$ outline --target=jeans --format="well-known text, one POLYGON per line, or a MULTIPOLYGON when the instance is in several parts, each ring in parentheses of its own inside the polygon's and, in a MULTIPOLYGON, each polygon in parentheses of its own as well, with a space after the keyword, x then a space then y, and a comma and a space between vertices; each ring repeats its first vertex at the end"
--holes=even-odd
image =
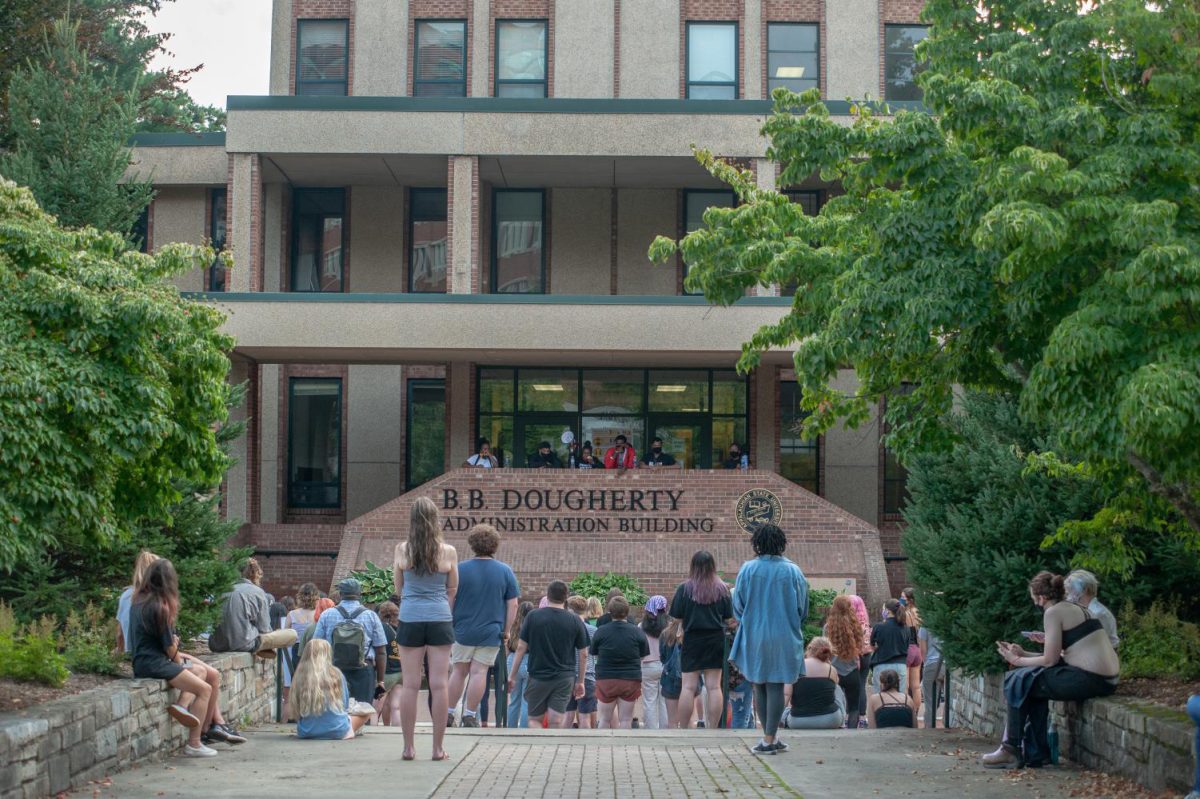
POLYGON ((926 729, 934 729, 936 722, 937 712, 941 697, 945 687, 945 664, 943 660, 939 659, 925 662, 922 680, 922 690, 924 705, 925 725, 926 729))
POLYGON ((872 684, 876 693, 880 692, 880 676, 883 671, 892 671, 896 672, 899 678, 899 685, 898 690, 902 693, 907 693, 908 684, 907 675, 907 667, 906 662, 902 661, 897 663, 881 664, 873 666, 873 680, 872 684))
POLYGON ((528 658, 523 659, 521 669, 517 674, 511 674, 511 667, 516 653, 509 653, 507 662, 510 676, 514 682, 514 687, 508 698, 507 719, 507 726, 511 728, 526 728, 528 719, 527 706, 524 696, 528 678, 527 664, 528 658))
POLYGON ((667 720, 666 705, 660 690, 661 683, 662 663, 657 661, 642 664, 642 677, 643 729, 667 729, 667 720))
POLYGON ((749 683, 743 683, 739 691, 730 693, 729 697, 732 707, 731 729, 755 729, 753 710, 753 703, 749 683))
POLYGON ((1186 708, 1188 714, 1197 726, 1195 744, 1197 753, 1197 763, 1193 793, 1200 793, 1200 695, 1194 695, 1189 698, 1186 708))

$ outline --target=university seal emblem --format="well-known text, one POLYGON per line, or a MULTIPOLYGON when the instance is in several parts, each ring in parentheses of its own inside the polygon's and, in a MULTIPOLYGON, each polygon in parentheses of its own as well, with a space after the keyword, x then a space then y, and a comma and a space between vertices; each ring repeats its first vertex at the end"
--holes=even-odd
POLYGON ((739 525, 744 531, 749 532, 760 525, 769 523, 778 525, 782 522, 783 514, 781 503, 777 496, 767 489, 756 488, 748 491, 739 498, 736 505, 735 516, 739 525))

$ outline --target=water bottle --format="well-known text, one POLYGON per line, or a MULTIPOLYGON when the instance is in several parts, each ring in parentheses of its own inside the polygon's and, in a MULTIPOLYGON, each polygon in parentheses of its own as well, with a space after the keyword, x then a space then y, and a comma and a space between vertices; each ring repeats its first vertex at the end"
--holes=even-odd
POLYGON ((1049 751, 1049 759, 1052 764, 1058 764, 1060 752, 1059 747, 1059 736, 1053 719, 1050 719, 1047 736, 1049 751))
POLYGON ((740 470, 748 470, 749 466, 748 461, 748 454, 742 453, 740 460, 740 470))

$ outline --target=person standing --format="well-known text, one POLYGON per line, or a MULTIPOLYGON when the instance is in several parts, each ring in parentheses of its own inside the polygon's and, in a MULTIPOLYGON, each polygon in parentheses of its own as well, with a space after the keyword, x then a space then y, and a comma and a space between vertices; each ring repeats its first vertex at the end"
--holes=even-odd
POLYGON ((663 451, 663 440, 659 437, 655 437, 652 441, 650 448, 642 459, 643 466, 652 467, 667 467, 676 465, 676 460, 672 454, 663 451))
POLYGON ((604 459, 604 468, 621 470, 632 469, 636 468, 638 463, 636 454, 633 447, 629 446, 627 437, 623 434, 619 434, 614 441, 614 445, 607 450, 604 459))
POLYGON ((750 539, 755 557, 742 565, 735 582, 733 608, 738 624, 730 658, 754 688, 755 702, 763 723, 764 735, 751 751, 758 755, 773 755, 786 750, 788 746, 775 738, 784 710, 784 686, 804 675, 804 643, 802 625, 808 613, 808 583, 800 568, 784 556, 787 540, 783 530, 772 524, 764 524, 755 528, 750 539))
POLYGON ((386 641, 385 695, 375 701, 375 705, 378 715, 377 723, 390 727, 393 711, 398 715, 400 689, 401 667, 399 648, 396 639, 399 622, 399 605, 389 600, 378 605, 377 613, 383 625, 386 641))
POLYGON ((876 693, 880 691, 879 677, 884 671, 892 670, 897 672, 899 680, 899 690, 903 693, 907 693, 907 662, 911 633, 907 626, 904 606, 895 599, 888 599, 883 606, 884 621, 875 625, 872 630, 870 642, 874 649, 871 662, 876 693))
MULTIPOLYGON (((580 729, 591 729, 596 727, 597 706, 596 685, 596 658, 589 652, 584 679, 584 695, 580 697, 571 697, 568 702, 567 711, 563 718, 561 726, 564 730, 576 727, 580 729)), ((590 642, 595 636, 598 627, 588 623, 589 604, 587 599, 578 595, 568 596, 566 608, 584 621, 590 642)))
POLYGON ((299 640, 307 629, 314 621, 315 609, 320 593, 314 584, 310 582, 302 585, 297 593, 298 607, 288 612, 283 621, 283 627, 295 631, 298 641, 283 651, 283 701, 286 707, 293 675, 300 664, 299 640))
POLYGON ((426 661, 433 729, 433 760, 449 759, 443 747, 448 711, 447 677, 451 646, 454 642, 453 612, 459 579, 457 556, 454 547, 443 542, 436 504, 427 497, 418 497, 412 506, 408 538, 396 546, 393 573, 396 592, 402 597, 397 637, 402 665, 400 717, 404 740, 403 760, 415 759, 414 736, 422 669, 426 661))
POLYGON ((648 729, 665 729, 667 725, 666 707, 661 692, 661 679, 663 668, 660 638, 669 621, 667 613, 667 600, 661 595, 650 596, 646 604, 640 627, 647 638, 649 653, 641 659, 642 696, 644 711, 644 726, 648 729))
POLYGON ((589 648, 590 654, 596 658, 596 694, 599 705, 599 728, 612 728, 631 729, 635 704, 641 696, 642 684, 642 658, 649 656, 650 648, 646 634, 628 620, 630 606, 624 597, 617 597, 610 601, 607 609, 612 618, 611 623, 597 630, 589 648))
POLYGON ((261 658, 273 659, 277 650, 292 646, 297 640, 297 631, 289 629, 273 630, 270 616, 270 601, 260 585, 263 571, 256 559, 248 558, 241 568, 242 577, 234 585, 230 593, 225 596, 221 618, 208 640, 209 649, 213 652, 250 652, 261 658))
POLYGON ((868 695, 867 684, 871 666, 871 659, 874 649, 870 642, 872 630, 869 613, 862 598, 856 594, 848 596, 863 633, 863 646, 859 661, 859 729, 866 728, 866 719, 868 695))
POLYGON ((706 717, 714 727, 718 724, 724 704, 721 682, 725 655, 725 628, 731 624, 734 614, 729 588, 717 574, 715 561, 711 553, 701 549, 692 556, 689 579, 678 586, 670 607, 670 615, 682 621, 683 640, 680 656, 682 683, 678 704, 678 715, 672 724, 683 729, 690 728, 694 699, 698 695, 701 676, 707 689, 706 717))
POLYGON ((449 682, 450 709, 447 720, 447 726, 454 726, 454 711, 463 695, 464 683, 468 684, 461 727, 479 727, 477 712, 487 684, 487 671, 494 666, 501 647, 516 614, 519 592, 517 580, 511 568, 494 557, 500 543, 500 536, 491 524, 480 524, 473 527, 468 537, 468 543, 475 557, 458 564, 459 582, 453 613, 455 642, 451 649, 452 670, 449 682))
POLYGON ((925 728, 930 729, 935 728, 938 708, 945 690, 945 665, 941 655, 939 639, 929 631, 927 627, 922 626, 918 632, 919 644, 923 662, 922 693, 924 700, 924 708, 925 728))
POLYGON ((489 439, 485 437, 480 437, 477 441, 476 452, 469 456, 463 464, 464 468, 478 468, 485 469, 498 468, 499 464, 497 459, 491 452, 489 439))
POLYGON ((518 644, 508 682, 508 691, 513 692, 515 685, 515 677, 528 655, 528 678, 525 696, 530 727, 541 728, 544 715, 548 715, 549 727, 560 728, 571 695, 578 699, 584 697, 584 678, 586 673, 589 638, 586 625, 579 617, 565 608, 569 588, 565 582, 556 579, 548 585, 546 596, 547 606, 529 613, 521 629, 518 644))
POLYGON ((525 619, 534 609, 533 602, 523 601, 519 604, 513 623, 509 625, 505 643, 507 654, 507 672, 514 681, 514 688, 508 692, 507 720, 506 726, 512 728, 525 728, 527 724, 527 706, 524 700, 524 693, 528 676, 528 658, 523 661, 519 672, 513 673, 514 659, 519 640, 519 634, 525 619))
POLYGON ((898 599, 904 608, 906 626, 909 632, 910 640, 906 662, 908 691, 913 701, 913 706, 919 710, 922 704, 922 683, 921 676, 923 664, 919 642, 919 633, 922 628, 922 620, 915 598, 915 590, 911 587, 905 587, 898 599))
POLYGON ((558 456, 553 450, 549 441, 541 441, 536 452, 530 455, 528 461, 528 468, 562 468, 562 464, 558 456))
MULTIPOLYGON (((623 595, 621 588, 613 587, 608 590, 604 602, 605 606, 615 598, 623 595)), ((611 622, 613 616, 605 610, 596 620, 595 627, 599 628, 611 622)))
POLYGON ((833 655, 831 663, 839 678, 838 683, 844 692, 847 727, 857 729, 860 716, 860 657, 865 639, 863 628, 858 619, 850 596, 838 595, 833 601, 824 626, 824 634, 829 639, 833 655))
POLYGON ((361 583, 355 578, 349 577, 339 582, 337 586, 341 600, 335 607, 322 613, 315 623, 313 639, 323 639, 332 645, 332 663, 343 672, 351 698, 370 705, 376 697, 383 695, 386 675, 387 639, 383 624, 375 612, 361 604, 361 583))

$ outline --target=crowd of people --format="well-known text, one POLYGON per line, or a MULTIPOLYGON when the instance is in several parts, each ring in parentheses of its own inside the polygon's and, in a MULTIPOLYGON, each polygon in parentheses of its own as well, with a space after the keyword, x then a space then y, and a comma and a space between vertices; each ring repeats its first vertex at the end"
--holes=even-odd
MULTIPOLYGON (((469 559, 442 540, 437 507, 422 497, 413 504, 407 538, 396 546, 393 567, 395 594, 374 608, 361 603, 362 585, 353 577, 338 582, 335 597, 324 597, 312 583, 301 586, 295 598, 274 603, 261 586, 262 568, 251 558, 223 601, 221 619, 207 640, 213 652, 239 651, 282 660, 286 714, 300 738, 353 739, 370 722, 402 727, 404 760, 414 759, 419 693, 427 690, 434 760, 446 760, 445 728, 488 726, 491 685, 497 684, 496 713, 508 727, 651 729, 710 727, 763 730, 752 752, 771 756, 788 750, 778 730, 936 726, 945 697, 945 666, 938 637, 924 626, 913 589, 883 603, 875 623, 860 596, 837 595, 823 620, 822 634, 805 641, 803 626, 809 614, 809 585, 799 566, 786 557, 787 534, 774 524, 759 525, 750 536, 751 557, 742 564, 732 586, 722 579, 710 552, 699 550, 673 596, 651 595, 639 613, 616 588, 601 600, 572 595, 565 581, 552 580, 538 604, 523 602, 514 570, 496 557, 501 541, 494 527, 479 523, 468 534, 469 559)), ((1119 640, 1112 614, 1097 600, 1098 583, 1088 571, 1062 577, 1042 571, 1029 584, 1030 598, 1043 612, 1044 630, 1024 633, 1042 652, 999 641, 996 653, 1011 666, 1003 686, 1010 710, 1001 748, 983 758, 984 766, 999 768, 1043 764, 1051 757, 1046 735, 1049 700, 1080 700, 1112 693, 1117 684, 1119 640)), ((180 649, 174 625, 179 611, 178 577, 170 561, 143 551, 136 560, 132 582, 120 598, 118 644, 131 655, 135 676, 164 680, 181 694, 168 713, 189 730, 184 755, 211 758, 215 743, 240 744, 247 740, 220 712, 220 672, 180 649)))
MULTIPOLYGON (((569 431, 562 437, 567 450, 561 458, 548 440, 541 441, 534 452, 529 454, 525 464, 527 468, 549 468, 626 470, 640 468, 679 468, 681 465, 673 454, 665 451, 663 438, 654 437, 647 451, 640 458, 624 433, 617 435, 612 446, 601 454, 591 441, 579 443, 569 431)), ((463 462, 462 467, 486 469, 500 468, 500 460, 493 451, 489 438, 482 437, 477 440, 475 451, 463 462)), ((749 454, 739 443, 733 442, 720 466, 725 469, 746 469, 750 467, 749 454)))

